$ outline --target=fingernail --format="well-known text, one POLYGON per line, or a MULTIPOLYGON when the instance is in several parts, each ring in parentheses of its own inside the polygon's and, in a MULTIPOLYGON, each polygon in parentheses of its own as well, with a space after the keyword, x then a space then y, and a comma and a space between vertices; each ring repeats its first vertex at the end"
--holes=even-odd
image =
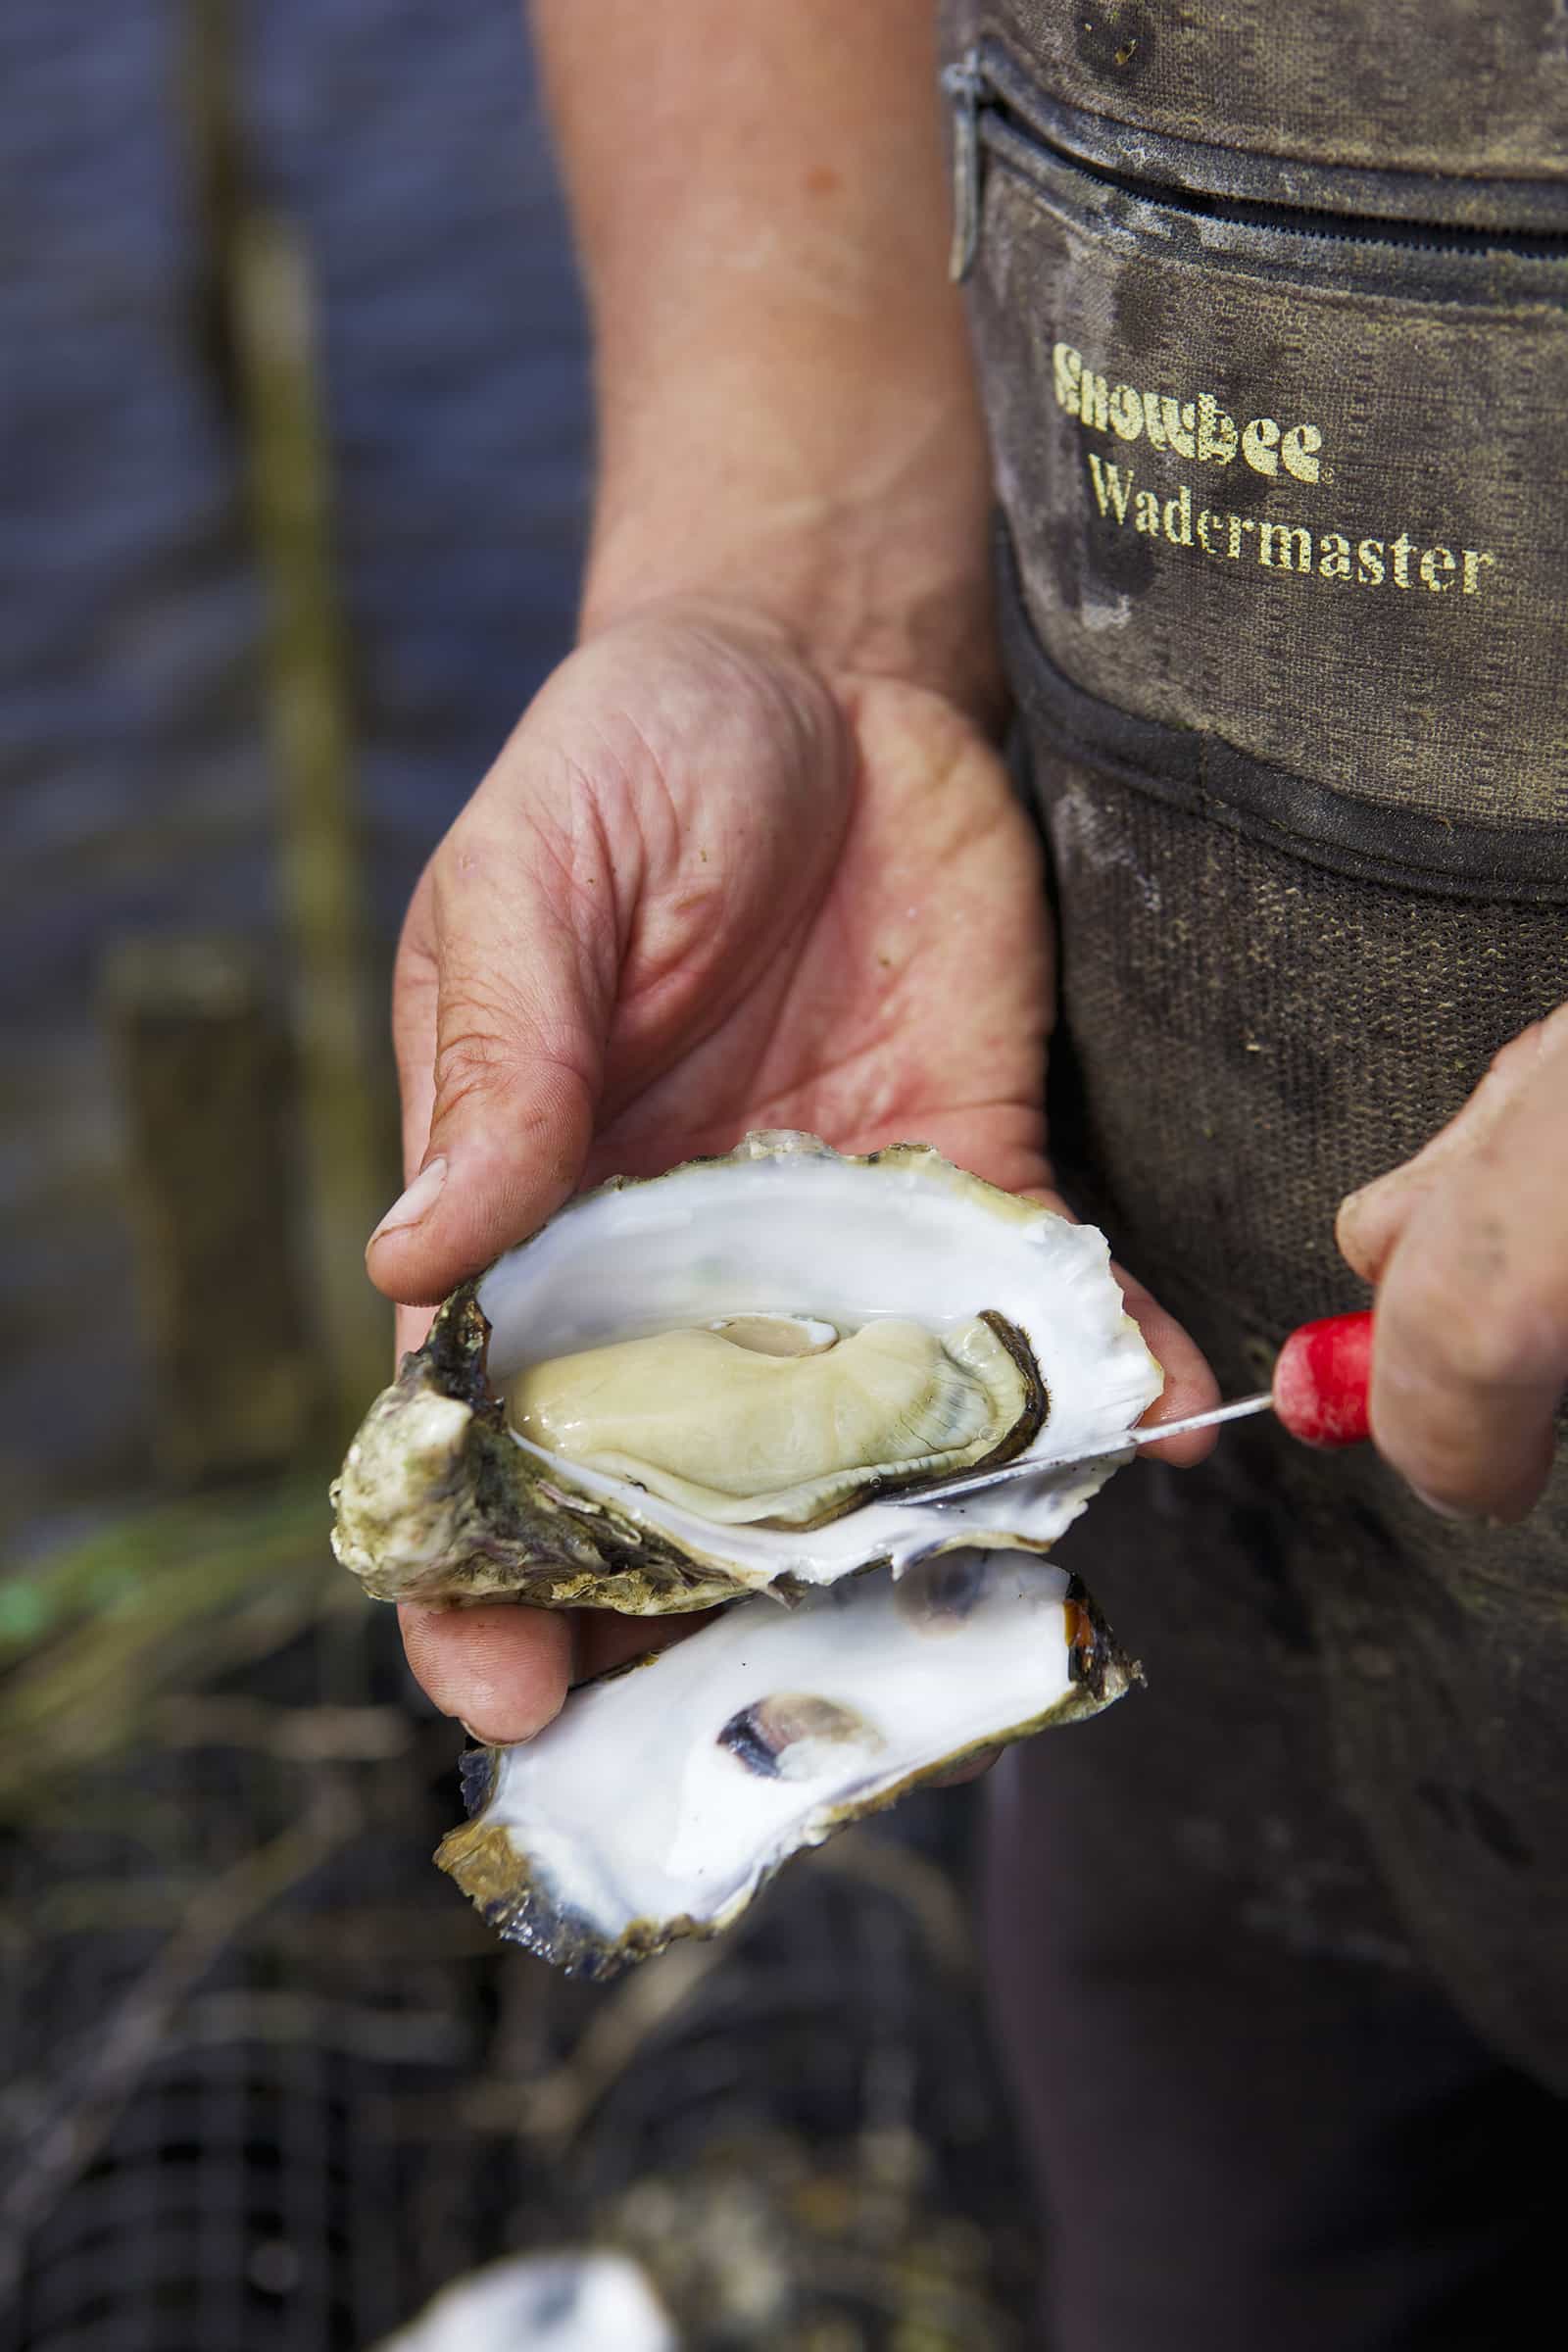
POLYGON ((514 1743, 484 1733, 464 1719, 460 1719, 461 1727, 469 1739, 479 1745, 486 1747, 503 1747, 514 1743))
POLYGON ((433 1207, 445 1181, 448 1165, 445 1156, 439 1156, 429 1162, 413 1181, 383 1217, 370 1238, 370 1246, 391 1232, 418 1223, 433 1207))

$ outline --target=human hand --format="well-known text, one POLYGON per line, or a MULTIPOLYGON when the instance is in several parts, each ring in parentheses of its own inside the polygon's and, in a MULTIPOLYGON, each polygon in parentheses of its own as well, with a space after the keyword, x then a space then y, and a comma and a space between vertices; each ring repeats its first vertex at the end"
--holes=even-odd
POLYGON ((1430 1505, 1445 1515, 1519 1519, 1539 1497, 1552 1462, 1555 1418, 1568 1371, 1568 1006, 1506 1045, 1462 1109, 1415 1157, 1344 1200, 1337 1235, 1350 1265, 1377 1289, 1370 1407, 1372 1435, 1380 1450, 1430 1505))
MULTIPOLYGON (((369 1245, 372 1277, 395 1299, 429 1302, 531 1231, 581 1184, 729 1148, 749 1127, 804 1127, 852 1152, 919 1139, 1006 1189, 1050 1191, 1041 1098, 1051 1004, 1049 949, 1036 840, 986 734, 956 703, 895 676, 828 672, 806 662, 776 625, 731 609, 686 605, 630 617, 590 638, 549 683, 434 858, 414 899, 400 951, 393 1005, 412 1186, 369 1245)), ((410 1663, 437 1704, 494 1742, 527 1738, 557 1711, 569 1680, 672 1638, 692 1624, 499 1607, 403 1610, 410 1663)), ((1168 1379, 1153 1417, 1176 1418, 1215 1401, 1213 1380, 1189 1339, 1142 1291, 1128 1285, 1128 1301, 1168 1379)), ((1150 1449, 1186 1462, 1207 1450, 1207 1434, 1150 1449)), ((428 1317, 403 1316, 402 1342, 415 1345, 428 1317)))

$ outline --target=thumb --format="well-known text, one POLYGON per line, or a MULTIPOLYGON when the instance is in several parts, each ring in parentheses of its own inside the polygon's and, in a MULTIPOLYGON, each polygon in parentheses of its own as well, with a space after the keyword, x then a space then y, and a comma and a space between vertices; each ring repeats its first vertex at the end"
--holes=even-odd
POLYGON ((460 825, 436 857, 400 955, 394 1014, 412 1179, 370 1238, 366 1260, 376 1287, 405 1304, 433 1301, 537 1228, 575 1190, 587 1161, 618 960, 613 904, 516 812, 509 826, 460 825))

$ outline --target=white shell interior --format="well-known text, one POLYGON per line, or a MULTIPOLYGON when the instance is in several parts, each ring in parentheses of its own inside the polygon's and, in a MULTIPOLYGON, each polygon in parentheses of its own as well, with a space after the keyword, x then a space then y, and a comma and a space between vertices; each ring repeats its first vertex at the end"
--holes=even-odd
POLYGON ((819 1316, 845 1329, 878 1316, 913 1316, 942 1332, 994 1308, 1024 1332, 1051 1396, 1048 1417, 1021 1460, 1040 1460, 1042 1475, 938 1508, 884 1497, 811 1532, 713 1525, 644 1492, 575 1465, 560 1464, 564 1485, 614 1501, 690 1552, 760 1587, 785 1574, 805 1584, 829 1583, 870 1559, 889 1558, 896 1569, 958 1543, 1050 1544, 1085 1506, 1163 1383, 1159 1369, 1124 1309, 1102 1234, 984 1186, 927 1150, 912 1147, 871 1161, 842 1157, 808 1136, 753 1136, 731 1159, 694 1163, 651 1182, 604 1188, 571 1204, 486 1274, 477 1297, 493 1328, 489 1375, 497 1387, 522 1365, 627 1336, 751 1313, 819 1316))
POLYGON ((373 2352, 679 2352, 678 2338, 639 2265, 620 2253, 587 2250, 556 2254, 514 2256, 466 2276, 443 2289, 412 2325, 380 2342, 373 2352))
POLYGON ((1071 1693, 1067 1576, 1029 1552, 961 1551, 897 1584, 882 1570, 814 1595, 787 1614, 763 1598, 744 1601, 645 1666, 572 1693, 558 1719, 529 1744, 504 1751, 484 1823, 504 1826, 537 1896, 614 1945, 633 1922, 727 1921, 779 1862, 922 1771, 1039 1720, 1071 1693), (804 1740, 774 1775, 760 1774, 719 1737, 739 1714, 781 1692, 849 1710, 864 1727, 864 1739, 804 1740))

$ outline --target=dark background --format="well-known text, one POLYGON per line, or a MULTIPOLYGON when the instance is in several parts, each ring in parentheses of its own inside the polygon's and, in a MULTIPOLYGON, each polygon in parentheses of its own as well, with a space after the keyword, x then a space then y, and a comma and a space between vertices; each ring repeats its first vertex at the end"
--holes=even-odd
POLYGON ((0 700, 4 1347, 0 1364, 0 2343, 7 2352, 361 2352, 468 2267, 514 2248, 619 2245, 645 2263, 693 2346, 931 2352, 1014 2344, 1031 2262, 1011 2143, 984 2036, 965 1897, 971 1795, 926 1796, 796 1866, 736 1932, 594 1991, 498 1945, 426 1859, 457 1811, 455 1728, 432 1720, 403 1672, 389 1613, 368 1607, 325 1553, 325 1482, 391 1345, 358 1268, 362 1237, 396 1189, 383 1004, 392 941, 418 867, 569 637, 586 505, 589 427, 581 317, 515 0, 9 0, 0 17, 0 700))

